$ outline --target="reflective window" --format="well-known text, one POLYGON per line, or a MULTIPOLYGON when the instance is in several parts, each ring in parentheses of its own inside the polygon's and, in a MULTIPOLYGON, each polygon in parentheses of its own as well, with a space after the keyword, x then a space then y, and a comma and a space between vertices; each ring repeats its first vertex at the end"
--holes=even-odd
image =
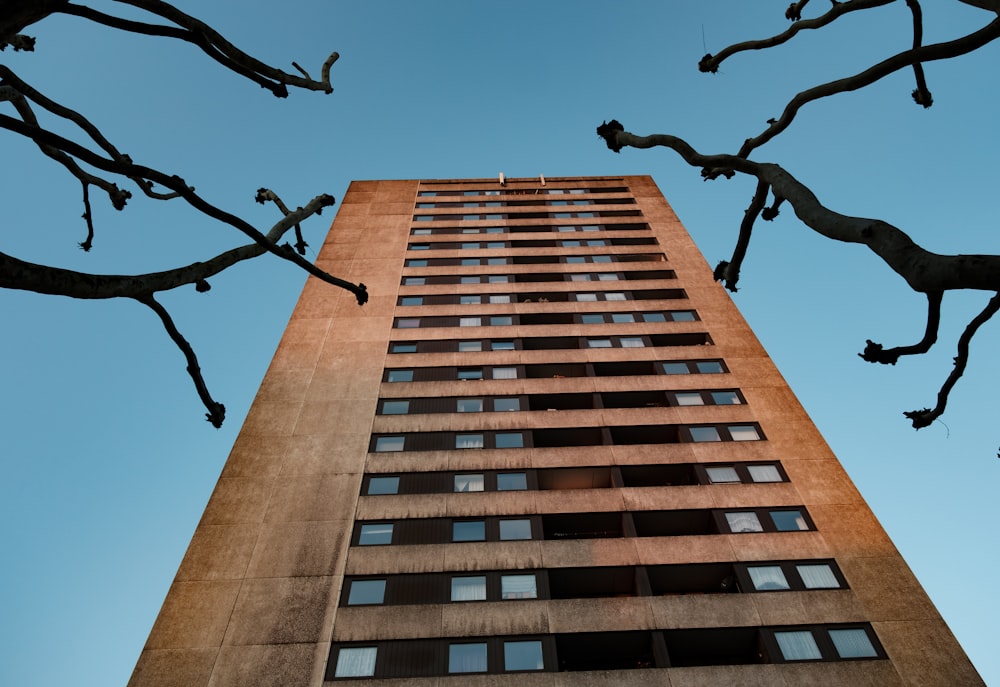
POLYGON ((492 275, 488 277, 488 283, 509 283, 509 278, 505 275, 492 275))
POLYGON ((480 283, 480 278, 477 276, 464 276, 460 277, 460 284, 476 284, 480 283))
POLYGON ((403 451, 405 439, 403 436, 383 436, 376 439, 375 452, 396 452, 403 451))
POLYGON ((674 395, 679 406, 688 406, 703 405, 704 403, 703 399, 700 393, 696 392, 679 392, 674 395))
POLYGON ((587 339, 587 343, 588 347, 593 348, 611 348, 612 346, 611 340, 606 338, 601 338, 599 339, 587 339))
POLYGON ((484 447, 484 440, 482 434, 460 434, 456 436, 456 449, 480 449, 484 447))
POLYGON ((492 304, 506 304, 511 302, 511 298, 510 295, 489 295, 489 302, 492 304))
POLYGON ((504 671, 524 671, 544 670, 544 665, 541 641, 509 641, 503 643, 504 649, 504 671))
POLYGON ((707 467, 706 472, 711 483, 737 483, 741 481, 734 467, 707 467))
POLYGON ((513 341, 493 341, 491 344, 491 349, 495 351, 502 350, 515 350, 515 345, 513 341))
POLYGON ((484 491, 485 483, 485 478, 483 474, 464 474, 462 475, 455 475, 454 480, 454 492, 480 492, 484 491))
POLYGON ((457 400, 457 412, 483 412, 483 399, 477 398, 462 398, 457 400))
POLYGON ((583 263, 587 260, 582 256, 571 256, 564 258, 565 263, 570 264, 576 264, 583 263))
POLYGON ((402 401, 384 401, 383 406, 383 414, 387 415, 396 414, 407 414, 409 409, 409 401, 404 400, 402 401))
POLYGON ((689 374, 690 372, 687 363, 675 362, 673 363, 663 363, 662 367, 666 374, 689 374))
POLYGON ((464 305, 473 304, 480 304, 481 300, 481 297, 477 295, 460 295, 459 303, 464 305))
POLYGON ((635 322, 635 318, 633 314, 629 313, 613 313, 611 316, 611 321, 615 323, 630 323, 635 322))
POLYGON ((520 472, 515 473, 501 473, 497 474, 497 487, 498 491, 519 490, 527 490, 527 484, 526 473, 520 472))
POLYGON ((386 579, 378 579, 376 580, 354 580, 351 584, 348 601, 348 605, 367 605, 382 604, 384 600, 384 595, 386 583, 386 579))
POLYGON ((458 345, 458 352, 477 352, 482 350, 482 343, 479 341, 461 341, 458 345))
POLYGON ((508 520, 499 520, 500 540, 504 541, 511 540, 530 540, 532 537, 530 519, 510 519, 508 520))
POLYGON ((800 510, 782 510, 780 511, 770 511, 769 513, 778 531, 797 531, 808 530, 809 526, 800 510))
POLYGON ((374 675, 377 652, 377 647, 346 647, 339 650, 335 672, 335 677, 368 677, 374 675))
POLYGON ((537 598, 537 592, 536 579, 534 574, 524 574, 520 575, 501 575, 501 598, 505 600, 518 599, 532 599, 537 598))
POLYGON ((387 545, 392 543, 393 527, 393 523, 380 523, 378 524, 366 524, 362 525, 360 530, 358 544, 363 546, 370 545, 387 545))
POLYGON ((495 442, 496 448, 521 448, 524 446, 522 433, 518 432, 509 433, 505 432, 498 432, 495 436, 495 442))
POLYGON ((426 282, 426 278, 422 277, 405 277, 403 281, 403 285, 424 285, 426 282))
POLYGON ((615 281, 619 280, 619 275, 614 273, 598 273, 596 276, 599 281, 615 281))
POLYGON ((645 313, 641 316, 644 322, 666 322, 666 316, 662 313, 645 313))
POLYGON ((584 324, 592 324, 603 323, 604 319, 603 315, 597 314, 581 314, 581 322, 584 324))
POLYGON ((699 373, 704 374, 710 374, 723 373, 724 371, 721 363, 714 361, 700 361, 696 363, 696 367, 699 373))
POLYGON ((796 565, 796 569, 802 580, 804 585, 808 589, 823 589, 840 588, 840 584, 837 578, 828 564, 803 564, 796 565))
POLYGON ((429 250, 429 244, 411 244, 409 247, 410 250, 429 250))
POLYGON ((770 465, 748 465, 747 469, 753 482, 761 483, 778 482, 783 481, 781 476, 776 466, 770 465))
POLYGON ((690 430, 693 442, 717 442, 722 440, 716 428, 710 426, 708 427, 691 427, 690 430))
POLYGON ((473 243, 462 243, 461 246, 462 249, 477 249, 479 248, 479 244, 480 243, 477 242, 473 243))
POLYGON ((520 399, 515 397, 513 398, 495 398, 493 406, 495 411, 520 411, 520 399))
POLYGON ((859 658, 876 657, 877 653, 866 631, 860 628, 852 628, 848 629, 829 629, 829 635, 840 658, 859 658))
POLYGON ((517 379, 517 367, 494 367, 492 371, 492 379, 517 379))
POLYGON ((451 581, 451 601, 480 601, 486 599, 486 576, 470 576, 468 577, 453 577, 451 581))
POLYGON ((812 660, 820 659, 821 655, 812 633, 808 631, 782 631, 773 633, 783 657, 786 661, 812 660))
POLYGON ((414 343, 394 343, 391 349, 393 353, 413 353, 417 352, 417 345, 414 343))
POLYGON ((626 297, 624 293, 618 292, 605 292, 605 299, 608 301, 625 301, 626 297))
POLYGON ((420 318, 400 318, 397 324, 397 328, 416 328, 420 327, 420 318))
POLYGON ((397 494, 399 486, 399 477, 395 476, 389 477, 369 477, 367 495, 376 495, 397 494))
POLYGON ((485 541, 485 521, 457 521, 453 523, 453 529, 452 542, 481 541, 485 541))
POLYGON ((481 368, 469 368, 467 369, 459 369, 457 372, 457 378, 460 380, 478 380, 483 378, 483 373, 481 368))
POLYGON ((763 528, 755 512, 726 512, 725 516, 731 532, 736 533, 762 532, 763 528))
POLYGON ((688 321, 695 321, 696 319, 694 312, 690 311, 675 311, 671 313, 673 321, 677 322, 688 321))
POLYGON ((728 428, 731 436, 734 441, 752 441, 759 440, 760 436, 757 430, 754 426, 729 426, 728 428))
POLYGON ((620 344, 622 348, 636 348, 645 347, 645 343, 641 337, 620 337, 620 344))
POLYGON ((464 258, 460 260, 460 265, 465 266, 476 266, 480 265, 480 260, 477 258, 464 258))
POLYGON ((512 316, 491 316, 490 319, 490 326, 508 326, 512 325, 512 316))
POLYGON ((449 657, 448 672, 453 674, 462 673, 485 673, 487 669, 487 643, 465 643, 463 644, 450 644, 449 649, 449 657))
POLYGON ((389 382, 411 382, 413 379, 413 370, 389 370, 387 378, 389 382))
POLYGON ((487 242, 486 247, 489 249, 495 249, 504 248, 505 246, 504 242, 487 242))
POLYGON ((577 293, 576 296, 576 300, 580 302, 594 302, 598 300, 596 293, 577 293))
POLYGON ((502 265, 506 264, 506 258, 488 258, 486 262, 487 265, 502 265))
POLYGON ((406 267, 425 267, 428 265, 428 261, 425 259, 412 259, 406 261, 406 267))
POLYGON ((711 391, 711 398, 716 405, 734 405, 741 404, 741 401, 737 393, 733 391, 711 391))
POLYGON ((760 591, 785 590, 791 589, 780 566, 750 566, 747 570, 755 590, 760 591))

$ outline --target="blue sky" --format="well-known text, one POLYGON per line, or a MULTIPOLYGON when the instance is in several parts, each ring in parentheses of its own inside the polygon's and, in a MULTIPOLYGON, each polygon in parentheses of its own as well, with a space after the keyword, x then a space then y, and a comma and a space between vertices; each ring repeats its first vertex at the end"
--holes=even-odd
MULTIPOLYGON (((277 219, 274 208, 253 203, 255 189, 268 185, 294 207, 323 192, 341 197, 352 179, 651 173, 711 263, 727 257, 754 184, 747 179, 706 183, 668 150, 609 152, 593 132, 602 119, 619 118, 633 133, 675 133, 706 153, 733 152, 802 88, 855 72, 909 45, 909 15, 903 3, 853 16, 774 51, 737 56, 713 76, 697 72, 697 59, 732 42, 783 31, 786 0, 755 2, 692 0, 603 3, 587 0, 507 3, 289 0, 279 11, 259 0, 178 3, 257 56, 279 66, 295 60, 314 73, 331 49, 340 51, 332 96, 297 91, 284 101, 225 71, 187 44, 117 34, 69 16, 35 26, 36 53, 3 53, 3 62, 46 94, 85 113, 136 161, 182 175, 207 198, 265 228, 277 219)), ((78 301, 1 291, 0 394, 0 539, 6 558, 0 570, 0 684, 103 686, 125 684, 303 284, 305 275, 282 261, 264 258, 216 278, 208 295, 185 289, 161 297, 197 351, 210 389, 229 409, 223 430, 207 424, 179 354, 149 311, 134 303, 78 301)), ((993 402, 1000 373, 998 323, 987 323, 973 344, 971 364, 942 421, 916 434, 900 412, 930 405, 950 366, 960 328, 986 304, 987 293, 947 294, 940 339, 933 354, 892 367, 870 367, 855 356, 868 338, 891 345, 918 340, 926 302, 861 247, 834 244, 805 230, 788 211, 757 231, 735 300, 988 683, 1000 683, 1000 660, 994 650, 1000 601, 988 578, 1000 564, 993 531, 1000 437, 993 402)), ((1000 104, 994 76, 1000 45, 971 56, 925 67, 936 105, 926 112, 911 102, 912 75, 900 73, 867 90, 807 106, 790 129, 753 157, 784 164, 835 210, 894 222, 932 251, 999 253, 994 164, 1000 151, 995 129, 1000 104)), ((85 236, 78 182, 26 143, 3 135, 4 251, 24 259, 93 272, 127 273, 170 268, 243 243, 242 238, 179 205, 135 200, 123 214, 94 196, 97 237, 89 255, 75 247, 85 236)), ((955 3, 925 6, 927 43, 948 39, 988 23, 987 14, 955 3)), ((332 217, 328 214, 306 224, 307 239, 318 247, 332 217)), ((112 2, 96 2, 93 7, 121 12, 112 2)))

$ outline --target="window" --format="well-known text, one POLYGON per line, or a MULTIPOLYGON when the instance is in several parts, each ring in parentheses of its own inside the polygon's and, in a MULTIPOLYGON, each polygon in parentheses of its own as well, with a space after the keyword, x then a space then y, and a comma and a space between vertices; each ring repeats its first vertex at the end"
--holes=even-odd
POLYGON ((486 576, 471 576, 469 577, 453 577, 451 581, 451 601, 479 601, 486 600, 486 576))
POLYGON ((620 344, 622 348, 636 348, 645 347, 645 343, 641 337, 620 337, 620 344))
POLYGON ((501 473, 497 474, 497 491, 527 490, 527 480, 526 473, 519 472, 517 473, 501 473))
POLYGON ((413 370, 389 370, 387 378, 387 382, 409 382, 413 381, 413 370))
POLYGON ((403 285, 422 285, 426 284, 426 278, 422 277, 405 277, 403 281, 403 285))
POLYGON ((536 579, 534 574, 524 574, 520 575, 501 575, 501 597, 504 600, 521 599, 533 599, 537 598, 537 592, 536 579))
POLYGON ((801 511, 797 510, 783 510, 779 511, 770 511, 769 513, 778 531, 802 531, 810 529, 801 511))
POLYGON ((383 436, 376 439, 375 452, 396 452, 403 451, 404 449, 405 438, 402 436, 383 436))
POLYGON ((618 274, 612 273, 598 273, 596 276, 599 281, 615 281, 619 280, 618 274))
POLYGON ((620 292, 605 292, 605 300, 610 301, 625 301, 626 297, 624 293, 620 292))
POLYGON ((721 441, 718 431, 715 427, 708 426, 710 427, 691 427, 690 431, 693 442, 716 442, 721 441))
POLYGON ((376 579, 374 580, 354 580, 351 584, 347 605, 375 605, 383 603, 386 584, 386 579, 376 579))
POLYGON ((757 430, 754 426, 729 426, 728 429, 733 440, 736 441, 753 441, 758 440, 761 438, 757 430))
POLYGON ((518 432, 512 433, 497 432, 495 436, 495 444, 496 448, 521 448, 524 446, 522 433, 518 432))
POLYGON ((377 647, 347 647, 339 650, 335 672, 335 677, 367 677, 374 676, 377 653, 377 647))
POLYGON ((397 322, 397 328, 420 328, 420 318, 400 318, 397 322))
POLYGON ((456 521, 453 524, 452 542, 485 541, 485 521, 456 521))
POLYGON ((597 314, 581 314, 581 322, 584 324, 594 324, 603 323, 604 321, 603 315, 597 314))
POLYGON ((495 351, 504 350, 515 350, 515 345, 513 341, 493 341, 491 344, 491 350, 495 351))
POLYGON ((772 465, 748 465, 747 469, 752 481, 756 483, 760 483, 779 482, 783 481, 781 476, 776 466, 772 465))
POLYGON ((487 643, 465 643, 463 644, 450 644, 449 649, 449 656, 448 673, 485 673, 487 669, 487 643))
POLYGON ((866 631, 861 628, 852 628, 848 629, 830 629, 829 634, 839 658, 865 658, 876 657, 877 653, 866 631))
POLYGON ((455 475, 454 480, 454 492, 480 492, 484 491, 485 485, 485 478, 484 474, 465 474, 463 475, 455 475))
POLYGON ((821 655, 812 633, 808 631, 781 631, 774 634, 783 658, 788 661, 813 660, 820 659, 821 655))
POLYGON ((687 363, 677 362, 671 363, 663 363, 663 369, 666 374, 690 374, 687 363))
POLYGON ((520 411, 520 399, 515 397, 513 398, 496 398, 493 403, 494 411, 520 411))
POLYGON ((635 318, 633 314, 629 313, 613 313, 611 316, 611 321, 615 323, 630 323, 635 322, 635 318))
POLYGON ((733 391, 712 391, 710 394, 714 404, 719 405, 735 405, 742 404, 739 395, 733 391))
POLYGON ((474 327, 481 326, 481 317, 460 317, 460 327, 474 327))
POLYGON ((795 566, 798 573, 806 589, 823 589, 840 588, 841 586, 830 565, 828 564, 801 564, 795 566))
POLYGON ((397 494, 398 492, 400 478, 397 476, 390 477, 369 477, 367 495, 378 495, 397 494))
POLYGON ((499 520, 500 541, 522 540, 530 540, 532 537, 530 519, 509 519, 509 520, 499 520))
POLYGON ((492 371, 492 379, 517 379, 517 367, 494 367, 492 371))
POLYGON ((570 281, 574 281, 583 282, 591 281, 591 275, 587 274, 570 274, 570 281))
POLYGON ((495 249, 504 248, 505 246, 504 242, 487 242, 486 248, 491 249, 495 249))
POLYGON ((746 568, 750 577, 755 590, 760 591, 786 590, 791 589, 780 566, 775 565, 773 566, 753 566, 746 568))
POLYGON ((699 361, 695 363, 698 373, 703 374, 714 374, 723 373, 724 371, 721 363, 714 361, 699 361))
POLYGON ((483 412, 483 399, 477 398, 470 398, 464 399, 457 399, 457 412, 483 412))
MULTIPOLYGON (((432 229, 413 229, 411 232, 412 235, 428 235, 432 234, 432 229)), ((420 206, 433 207, 433 204, 429 203, 427 204, 422 204, 420 206)))
POLYGON ((692 406, 703 405, 704 401, 700 393, 696 392, 679 392, 675 394, 675 398, 679 406, 692 406))
POLYGON ((582 256, 571 256, 564 258, 565 263, 570 264, 576 264, 583 263, 587 260, 582 256))
POLYGON ((607 338, 601 338, 599 339, 587 339, 587 343, 588 347, 593 348, 611 348, 612 346, 611 340, 607 338))
POLYGON ((478 228, 464 228, 466 229, 462 229, 461 233, 464 234, 477 234, 481 232, 478 228))
POLYGON ((582 243, 578 240, 564 240, 560 242, 562 247, 580 247, 582 243))
POLYGON ((383 409, 382 413, 386 415, 397 414, 408 414, 409 408, 409 401, 405 400, 401 401, 383 401, 383 409))
POLYGON ((477 242, 467 242, 461 244, 461 249, 478 249, 480 244, 477 242))
POLYGON ((527 671, 544 670, 544 665, 541 641, 508 641, 503 643, 504 651, 504 671, 527 671))
POLYGON ((596 255, 591 258, 594 263, 608 263, 612 262, 611 256, 605 255, 596 255))
POLYGON ((492 304, 506 304, 511 302, 511 298, 510 295, 489 295, 489 302, 492 304))
POLYGON ((393 343, 391 350, 392 353, 417 353, 417 344, 413 343, 393 343))
POLYGON ((459 303, 464 305, 475 304, 481 304, 481 297, 477 295, 461 295, 459 298, 459 303))
POLYGON ((428 261, 425 259, 411 259, 406 261, 405 266, 408 267, 425 267, 428 265, 428 261))
POLYGON ((740 479, 734 467, 707 467, 706 472, 711 483, 739 483, 740 479))
POLYGON ((505 275, 489 275, 488 278, 488 283, 509 283, 509 278, 505 275))
POLYGON ((484 441, 483 434, 458 434, 456 437, 456 449, 480 449, 484 447, 484 441))
POLYGON ((483 373, 481 368, 467 368, 457 370, 457 379, 462 380, 478 380, 483 379, 483 373))
POLYGON ((480 283, 480 278, 477 276, 464 276, 460 277, 460 284, 476 284, 480 283))
POLYGON ((696 319, 694 312, 690 311, 675 311, 671 313, 672 320, 676 322, 691 321, 695 321, 696 319))
POLYGON ((361 525, 358 542, 358 545, 364 546, 373 545, 387 545, 392 543, 393 527, 393 523, 380 523, 378 524, 365 524, 361 525))
POLYGON ((412 250, 429 250, 429 244, 410 244, 409 249, 412 250))
POLYGON ((596 293, 577 293, 576 296, 576 301, 581 302, 594 302, 598 300, 596 293))
POLYGON ((736 533, 763 532, 763 528, 756 513, 752 512, 725 512, 726 520, 731 532, 736 533))
POLYGON ((490 326, 509 326, 513 324, 513 320, 512 316, 494 316, 490 318, 490 326))
POLYGON ((465 266, 477 266, 481 264, 479 258, 464 258, 460 260, 460 265, 465 266))
POLYGON ((662 313, 645 313, 641 316, 644 322, 666 322, 666 316, 662 313))
POLYGON ((502 265, 506 264, 506 258, 489 258, 485 261, 487 265, 502 265))
POLYGON ((458 352, 475 352, 482 351, 482 342, 478 341, 460 341, 458 344, 458 352))

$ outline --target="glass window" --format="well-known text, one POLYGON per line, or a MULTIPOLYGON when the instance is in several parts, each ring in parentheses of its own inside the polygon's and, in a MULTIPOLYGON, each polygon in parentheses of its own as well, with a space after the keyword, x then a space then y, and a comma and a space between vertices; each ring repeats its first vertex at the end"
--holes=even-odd
POLYGON ((515 350, 515 345, 513 341, 493 341, 491 344, 491 349, 495 351, 504 350, 515 350))
POLYGON ((461 244, 461 249, 478 249, 480 245, 478 242, 466 242, 461 244))
POLYGON ((460 434, 456 436, 456 449, 480 449, 484 447, 484 440, 482 434, 460 434))
POLYGON ((417 343, 396 343, 392 345, 391 352, 394 353, 413 353, 417 352, 417 343))
MULTIPOLYGON (((411 232, 412 235, 428 235, 432 234, 432 229, 421 229, 413 229, 411 232)), ((426 206, 431 207, 434 205, 432 204, 425 204, 426 206)))
POLYGON ((409 249, 412 250, 429 250, 429 244, 410 244, 409 249))
POLYGON ((629 313, 613 313, 611 316, 611 321, 615 323, 630 323, 635 322, 635 318, 633 314, 629 313))
POLYGON ((699 392, 678 392, 674 395, 679 406, 692 406, 703 405, 704 403, 702 396, 699 392))
POLYGON ((541 641, 508 641, 503 643, 504 649, 504 671, 524 671, 544 670, 544 665, 541 641))
POLYGON ((411 259, 406 261, 406 267, 426 267, 428 264, 428 260, 424 259, 411 259))
POLYGON ((496 448, 521 448, 524 446, 522 433, 518 432, 498 432, 495 436, 495 442, 496 448))
POLYGON ((662 313, 642 313, 642 320, 645 322, 666 322, 666 316, 662 313))
POLYGON ((677 362, 671 362, 667 363, 663 363, 663 369, 666 374, 689 374, 690 372, 687 363, 677 362))
POLYGON ((571 218, 572 214, 571 213, 563 212, 559 212, 557 213, 553 213, 552 217, 559 218, 571 218))
POLYGON ((503 233, 503 227, 489 227, 485 229, 485 233, 490 234, 503 233))
POLYGON ((479 258, 462 258, 460 261, 460 265, 465 266, 477 266, 481 264, 479 258))
POLYGON ((397 328, 420 328, 420 318, 400 318, 397 322, 397 328))
POLYGON ((492 379, 517 379, 517 367, 494 367, 492 371, 492 379))
POLYGON ((594 263, 608 263, 612 262, 611 256, 605 255, 596 255, 591 257, 594 263))
POLYGON ((403 281, 403 285, 422 285, 426 284, 426 278, 422 277, 405 277, 403 281))
POLYGON ((383 436, 376 439, 375 452, 396 452, 403 451, 405 439, 403 436, 383 436))
POLYGON ((457 400, 457 412, 483 412, 483 399, 479 398, 461 398, 457 400))
POLYGON ((463 474, 454 476, 454 492, 462 493, 465 492, 480 492, 484 491, 485 482, 485 478, 483 474, 463 474))
POLYGON ((453 529, 452 542, 481 541, 485 541, 485 521, 457 521, 453 523, 453 529))
POLYGON ((586 282, 591 281, 591 275, 587 274, 570 274, 570 281, 581 282, 586 282))
POLYGON ((487 265, 506 265, 506 258, 500 258, 489 258, 485 261, 487 265))
POLYGON ((556 230, 558 232, 565 232, 563 233, 572 232, 576 232, 576 226, 558 226, 556 230))
POLYGON ((416 216, 415 217, 415 221, 433 221, 435 216, 431 215, 418 215, 416 216))
POLYGON ((464 234, 476 234, 480 233, 480 232, 479 228, 464 228, 466 229, 462 229, 461 233, 464 234))
POLYGON ((389 370, 387 377, 388 382, 409 382, 413 381, 413 370, 389 370))
POLYGON ((625 301, 626 297, 624 293, 620 292, 605 292, 605 300, 610 301, 625 301))
POLYGON ((720 435, 715 427, 707 426, 709 427, 691 427, 690 430, 693 442, 716 442, 721 441, 720 435))
POLYGON ((387 415, 396 414, 407 414, 409 409, 409 401, 404 400, 402 401, 384 401, 383 406, 383 414, 387 415))
POLYGON ((753 482, 760 483, 779 482, 783 481, 781 475, 776 466, 772 465, 748 465, 747 469, 753 482))
POLYGON ((460 380, 478 380, 483 378, 483 373, 481 368, 468 368, 466 369, 459 369, 457 372, 457 378, 460 380))
POLYGON ((719 467, 707 467, 706 472, 711 483, 737 483, 741 481, 734 467, 721 466, 719 467))
POLYGON ((504 242, 487 242, 486 248, 491 249, 497 249, 506 247, 504 242))
POLYGON ((486 599, 486 576, 471 576, 469 577, 453 577, 451 581, 451 601, 481 601, 486 599))
POLYGON ((619 280, 619 275, 615 273, 598 273, 596 276, 599 281, 615 281, 619 280))
POLYGON ((560 242, 562 247, 580 247, 582 243, 578 240, 564 240, 560 242))
POLYGON ((479 220, 480 216, 477 214, 465 214, 461 215, 462 220, 479 220))
POLYGON ((584 324, 591 324, 604 323, 604 316, 600 314, 581 314, 581 322, 584 324))
POLYGON ((492 304, 506 304, 511 302, 511 299, 510 295, 502 294, 504 295, 489 295, 489 302, 492 304))
POLYGON ((756 513, 752 512, 726 512, 725 515, 730 531, 734 533, 763 532, 763 529, 756 513))
POLYGON ((476 284, 480 283, 480 277, 476 276, 464 276, 460 277, 460 284, 476 284))
POLYGON ((358 544, 362 546, 373 545, 387 545, 392 543, 393 529, 393 523, 380 523, 376 524, 363 524, 360 530, 358 544))
POLYGON ((598 300, 596 293, 577 293, 576 296, 576 301, 583 302, 594 302, 598 300))
POLYGON ((367 677, 374 676, 377 653, 377 647, 346 647, 339 650, 335 672, 335 677, 339 678, 346 677, 367 677))
POLYGON ((499 524, 500 536, 500 540, 504 541, 511 540, 530 540, 532 537, 530 519, 510 519, 506 520, 500 520, 499 524))
POLYGON ((831 567, 827 564, 802 564, 796 565, 796 569, 801 578, 804 585, 807 589, 825 589, 840 588, 840 584, 831 567))
POLYGON ((520 399, 516 397, 512 398, 495 398, 493 404, 494 411, 520 411, 520 399))
POLYGON ((367 495, 378 495, 397 494, 398 492, 400 478, 397 476, 392 476, 388 477, 369 477, 367 495))
POLYGON ((505 600, 516 599, 532 599, 537 598, 537 592, 536 579, 534 574, 523 574, 519 575, 501 575, 501 598, 505 600))
POLYGON ((509 279, 507 275, 489 275, 488 278, 488 283, 508 283, 509 279))
POLYGON ((376 580, 354 580, 351 584, 348 600, 348 605, 357 605, 382 604, 384 600, 384 595, 386 583, 386 579, 378 579, 376 580))
POLYGON ((695 315, 693 311, 673 311, 671 314, 672 320, 676 322, 689 321, 695 321, 695 315))
POLYGON ((782 631, 773 633, 783 657, 786 661, 812 660, 820 659, 821 655, 812 633, 808 631, 782 631))
POLYGON ((520 472, 515 473, 499 473, 497 476, 497 491, 520 490, 527 490, 527 484, 526 473, 520 472))
POLYGON ((460 341, 458 344, 458 352, 475 352, 482 351, 482 343, 479 341, 460 341))
POLYGON ((491 316, 490 319, 490 326, 509 326, 513 324, 512 316, 491 316))
POLYGON ((496 220, 503 219, 504 215, 501 213, 491 213, 485 215, 485 219, 490 220, 496 220))
POLYGON ((753 441, 758 440, 761 438, 757 430, 754 426, 729 426, 728 429, 733 440, 736 441, 753 441))
POLYGON ((780 566, 753 566, 746 568, 750 577, 755 590, 759 591, 786 590, 791 589, 780 566))
POLYGON ((465 643, 449 645, 449 659, 448 672, 453 674, 464 673, 485 673, 487 669, 487 643, 465 643))
POLYGON ((698 373, 705 374, 712 374, 723 373, 724 371, 722 364, 716 361, 699 361, 695 363, 698 373))
POLYGON ((611 340, 607 338, 601 338, 599 339, 587 339, 587 343, 588 347, 593 348, 612 348, 611 340))
POLYGON ((770 511, 770 515, 778 531, 801 531, 808 530, 809 526, 800 510, 782 510, 780 511, 770 511))
POLYGON ((645 347, 645 343, 641 337, 620 337, 620 344, 622 348, 638 348, 645 347))
POLYGON ((715 405, 735 405, 742 404, 739 395, 734 391, 711 391, 711 397, 715 405))
POLYGON ((569 189, 569 193, 572 194, 583 194, 588 193, 588 189, 578 188, 574 188, 576 189, 569 189))
POLYGON ((848 629, 829 629, 829 635, 840 658, 859 658, 876 657, 877 653, 866 631, 860 628, 852 628, 848 629))
POLYGON ((564 258, 565 263, 570 264, 578 264, 583 263, 587 260, 582 256, 570 256, 564 258))
POLYGON ((464 305, 473 304, 481 304, 481 297, 477 295, 460 295, 459 303, 464 305))
POLYGON ((586 240, 586 246, 590 247, 599 246, 605 246, 609 244, 604 240, 586 240))

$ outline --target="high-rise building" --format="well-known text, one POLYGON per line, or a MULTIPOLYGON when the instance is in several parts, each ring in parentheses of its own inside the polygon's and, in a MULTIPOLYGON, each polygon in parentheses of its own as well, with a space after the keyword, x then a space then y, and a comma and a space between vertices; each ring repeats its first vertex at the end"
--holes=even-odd
POLYGON ((129 683, 134 687, 314 686, 347 683, 422 686, 747 685, 982 685, 982 680, 713 274, 650 177, 506 179, 353 182, 318 258, 320 268, 368 286, 371 302, 360 308, 351 294, 309 279, 129 683))

